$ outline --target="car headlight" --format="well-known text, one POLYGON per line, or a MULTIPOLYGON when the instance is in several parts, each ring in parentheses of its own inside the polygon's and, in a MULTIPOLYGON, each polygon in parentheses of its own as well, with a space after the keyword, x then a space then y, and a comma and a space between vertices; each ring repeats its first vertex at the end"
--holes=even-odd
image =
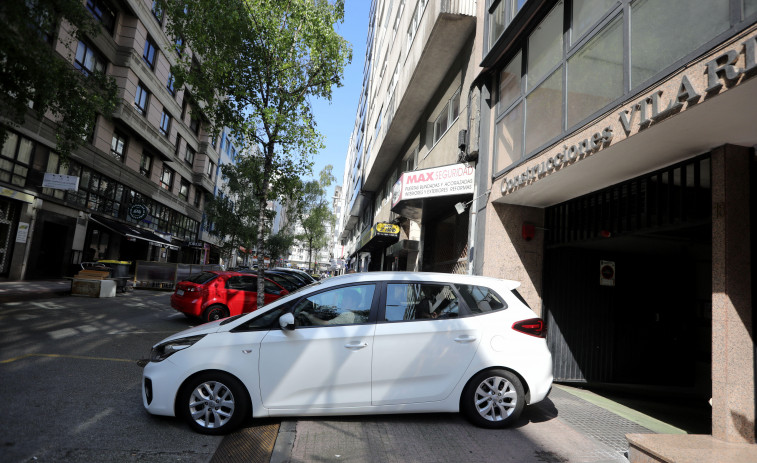
POLYGON ((151 352, 150 361, 155 362, 159 362, 167 358, 177 352, 185 349, 193 345, 206 335, 197 335, 173 340, 160 344, 152 348, 151 352))

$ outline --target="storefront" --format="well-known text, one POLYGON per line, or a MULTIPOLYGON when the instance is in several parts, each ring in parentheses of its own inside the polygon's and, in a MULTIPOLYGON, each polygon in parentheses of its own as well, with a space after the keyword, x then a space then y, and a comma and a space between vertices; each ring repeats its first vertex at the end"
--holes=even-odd
MULTIPOLYGON (((408 268, 407 262, 414 262, 420 252, 421 270, 448 273, 467 273, 468 263, 468 234, 469 216, 465 213, 465 206, 460 211, 456 205, 469 203, 474 191, 475 166, 466 164, 450 165, 403 173, 395 184, 392 193, 392 211, 398 214, 421 224, 419 241, 409 233, 407 239, 390 249, 388 254, 397 258, 393 265, 398 269, 408 268), (405 262, 400 262, 400 257, 404 258, 405 262)), ((412 224, 408 224, 408 233, 412 224)))
POLYGON ((400 234, 400 228, 397 224, 387 223, 377 223, 361 235, 356 245, 356 253, 362 260, 361 266, 364 271, 368 271, 391 270, 391 261, 385 258, 386 249, 398 242, 400 234))
POLYGON ((476 273, 521 281, 521 295, 547 320, 556 380, 606 385, 629 385, 690 397, 694 404, 705 405, 712 396, 712 436, 732 442, 755 442, 755 346, 752 336, 753 238, 757 93, 757 3, 725 0, 677 2, 567 0, 528 4, 515 16, 503 15, 503 30, 490 30, 481 100, 492 102, 482 114, 480 159, 490 172, 491 197, 478 214, 482 232, 477 235, 476 273))

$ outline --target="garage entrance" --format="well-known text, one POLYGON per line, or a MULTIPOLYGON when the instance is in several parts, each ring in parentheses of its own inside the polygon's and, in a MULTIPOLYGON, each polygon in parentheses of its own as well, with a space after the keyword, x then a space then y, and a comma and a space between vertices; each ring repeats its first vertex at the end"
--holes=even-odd
POLYGON ((659 386, 689 391, 706 398, 711 396, 711 349, 712 237, 710 170, 710 155, 704 155, 589 194, 549 208, 545 211, 544 312, 549 325, 548 343, 554 356, 556 381, 659 386))

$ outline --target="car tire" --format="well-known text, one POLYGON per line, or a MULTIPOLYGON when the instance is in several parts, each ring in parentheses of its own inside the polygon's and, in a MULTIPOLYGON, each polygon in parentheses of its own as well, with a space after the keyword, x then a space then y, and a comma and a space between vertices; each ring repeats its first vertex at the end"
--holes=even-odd
POLYGON ((228 317, 229 313, 227 308, 220 304, 215 304, 206 308, 202 316, 202 320, 207 323, 228 317))
POLYGON ((480 372, 472 378, 464 388, 461 398, 461 410, 468 419, 477 426, 490 429, 507 427, 517 420, 525 406, 525 397, 523 385, 517 375, 504 369, 494 369, 480 372))
POLYGON ((236 378, 226 373, 220 371, 203 373, 192 378, 185 383, 179 392, 177 400, 177 415, 186 421, 190 428, 199 433, 210 435, 218 435, 225 434, 237 428, 249 414, 250 401, 246 390, 236 378))

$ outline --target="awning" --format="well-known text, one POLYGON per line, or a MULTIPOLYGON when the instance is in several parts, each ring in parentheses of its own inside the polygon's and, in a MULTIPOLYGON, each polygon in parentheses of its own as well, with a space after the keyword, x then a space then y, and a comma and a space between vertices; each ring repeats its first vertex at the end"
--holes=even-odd
POLYGON ((358 252, 372 252, 378 250, 382 250, 398 241, 399 239, 400 230, 398 225, 389 223, 378 223, 362 234, 356 247, 358 252))
POLYGON ((178 246, 172 244, 167 240, 152 232, 151 231, 131 226, 114 220, 99 216, 91 215, 92 220, 109 229, 124 236, 147 241, 163 247, 167 247, 171 249, 178 250, 178 246))

